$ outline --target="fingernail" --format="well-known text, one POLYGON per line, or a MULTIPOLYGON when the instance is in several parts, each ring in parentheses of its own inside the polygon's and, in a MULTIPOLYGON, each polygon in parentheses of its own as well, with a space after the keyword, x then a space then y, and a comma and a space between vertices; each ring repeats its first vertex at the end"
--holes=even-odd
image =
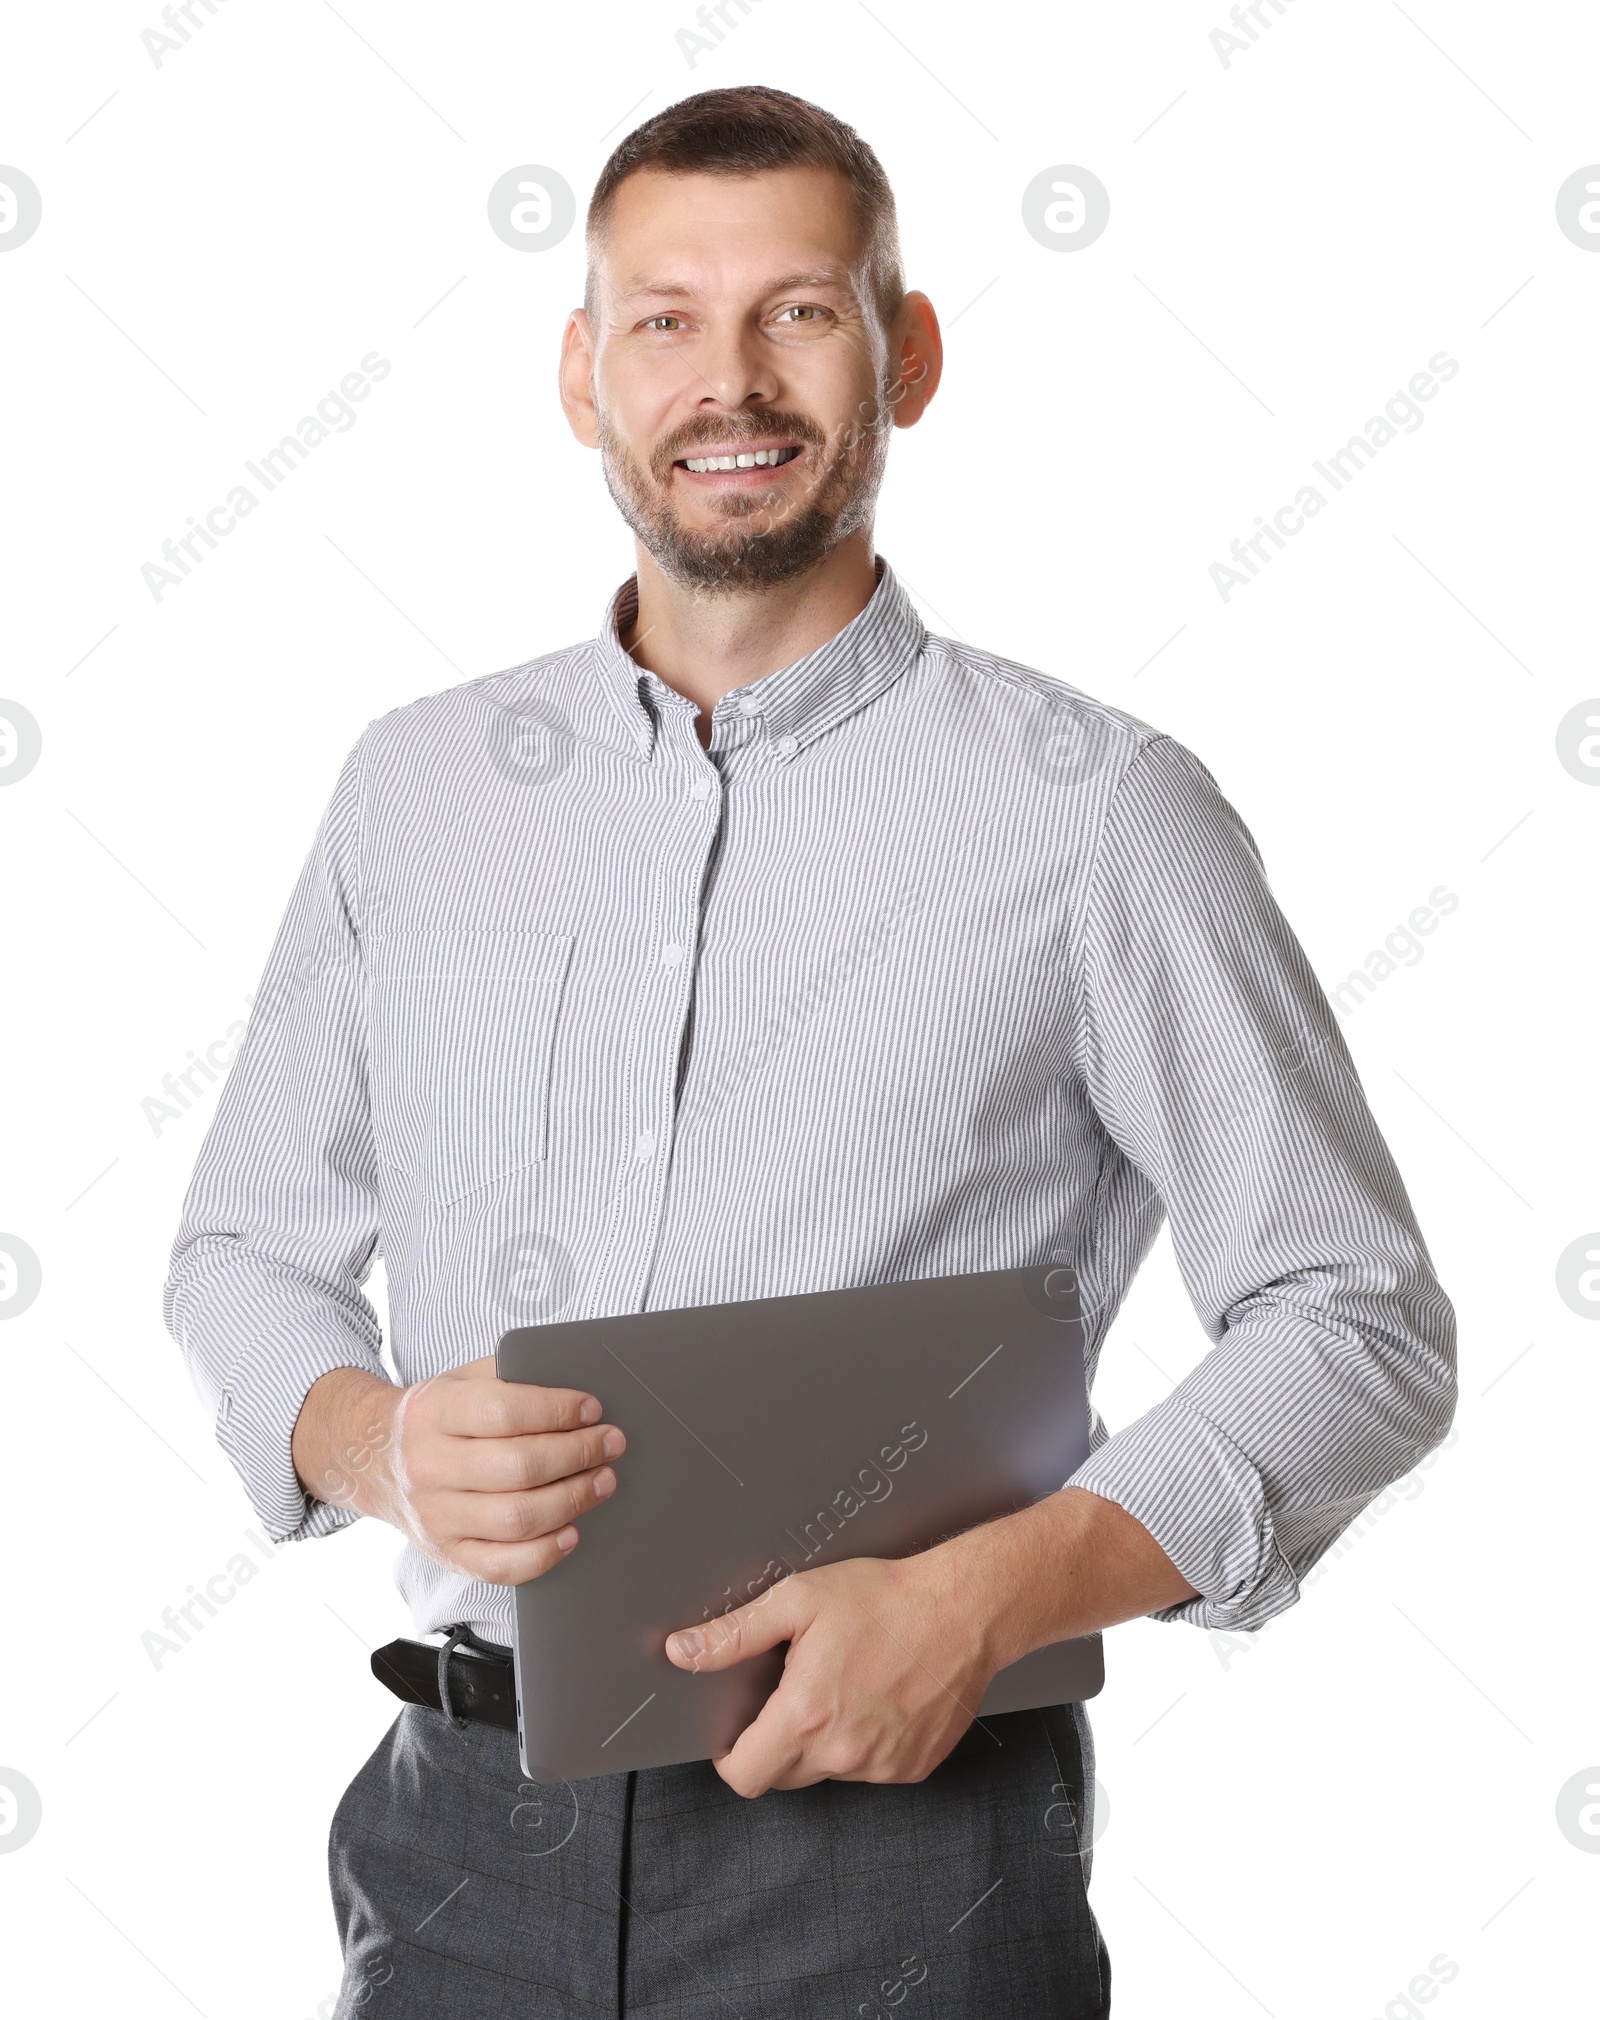
POLYGON ((582 1404, 579 1411, 580 1421, 584 1423, 592 1423, 598 1420, 601 1413, 601 1406, 598 1400, 589 1396, 582 1404))
POLYGON ((569 1551, 577 1542, 579 1532, 575 1526, 569 1525, 558 1531, 555 1538, 558 1548, 564 1552, 569 1551))
POLYGON ((602 1450, 605 1457, 614 1458, 622 1452, 625 1442, 620 1430, 612 1429, 607 1431, 602 1440, 602 1450))
POLYGON ((616 1484, 616 1476, 610 1467, 604 1467, 594 1477, 594 1492, 597 1498, 604 1498, 612 1493, 616 1484))
POLYGON ((697 1658, 704 1653, 704 1638, 698 1630, 678 1631, 669 1637, 671 1653, 686 1660, 697 1658))

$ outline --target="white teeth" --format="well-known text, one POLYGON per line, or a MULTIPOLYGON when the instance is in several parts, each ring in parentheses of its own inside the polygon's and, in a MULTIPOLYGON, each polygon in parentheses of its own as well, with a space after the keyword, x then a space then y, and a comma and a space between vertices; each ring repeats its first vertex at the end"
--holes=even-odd
POLYGON ((695 473, 755 467, 781 466, 799 453, 797 449, 786 448, 711 457, 686 459, 685 468, 695 473))

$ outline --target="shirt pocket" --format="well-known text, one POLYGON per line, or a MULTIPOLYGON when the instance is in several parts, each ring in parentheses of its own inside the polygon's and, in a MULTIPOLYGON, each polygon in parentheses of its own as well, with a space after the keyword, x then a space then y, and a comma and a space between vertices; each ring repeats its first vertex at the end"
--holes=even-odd
POLYGON ((371 1098, 376 1151, 381 1161, 425 1185, 435 1204, 444 1205, 546 1159, 554 1041, 574 936, 521 929, 443 929, 380 935, 370 943, 368 962, 371 1098))

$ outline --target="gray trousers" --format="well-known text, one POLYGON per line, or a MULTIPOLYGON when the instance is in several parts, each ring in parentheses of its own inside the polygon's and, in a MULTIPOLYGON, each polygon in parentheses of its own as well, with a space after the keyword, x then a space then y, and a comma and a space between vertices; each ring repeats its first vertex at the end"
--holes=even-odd
POLYGON ((513 1735, 481 1724, 454 1726, 436 1711, 407 1705, 339 1801, 329 1837, 330 1878, 345 1967, 336 2020, 595 2020, 647 2015, 656 2020, 1102 2020, 1109 2014, 1109 1961, 1087 1898, 1088 1848, 1077 1836, 1094 1762, 1082 1707, 985 1718, 921 1784, 829 1782, 742 1799, 704 1762, 548 1785, 523 1779, 513 1735))

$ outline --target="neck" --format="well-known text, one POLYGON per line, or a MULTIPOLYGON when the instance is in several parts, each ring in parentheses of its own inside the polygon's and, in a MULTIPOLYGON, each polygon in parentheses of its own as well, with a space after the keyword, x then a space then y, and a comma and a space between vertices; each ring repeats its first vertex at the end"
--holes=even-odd
POLYGON ((824 644, 865 608, 876 588, 875 562, 869 530, 848 536, 806 573, 786 583, 710 596, 667 578, 642 546, 637 549, 638 613, 620 640, 636 663, 700 706, 702 735, 719 697, 799 659, 824 644))

